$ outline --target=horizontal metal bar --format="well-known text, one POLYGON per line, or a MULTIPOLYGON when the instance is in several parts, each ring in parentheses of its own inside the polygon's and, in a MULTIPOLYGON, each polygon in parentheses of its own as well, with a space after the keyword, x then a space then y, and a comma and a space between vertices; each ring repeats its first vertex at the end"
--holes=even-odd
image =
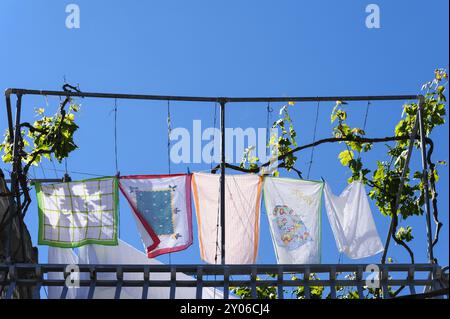
MULTIPOLYGON (((283 280, 281 284, 285 287, 296 287, 300 286, 319 287, 326 287, 337 286, 354 287, 358 287, 358 281, 346 279, 340 280, 316 279, 318 280, 283 280)), ((60 287, 66 284, 65 280, 61 279, 46 279, 41 281, 33 279, 19 279, 14 281, 17 285, 24 286, 33 286, 39 283, 43 286, 54 287, 60 287)), ((253 285, 259 287, 276 287, 278 282, 271 280, 229 280, 229 287, 236 287, 243 286, 250 287, 253 285)), ((148 280, 148 287, 163 287, 170 288, 172 280, 148 280)), ((116 287, 119 281, 110 279, 106 280, 97 279, 95 283, 95 287, 116 287)), ((144 280, 121 280, 120 283, 122 287, 143 287, 144 280)), ((197 280, 176 280, 176 287, 198 287, 197 280)), ((223 287, 225 281, 221 280, 204 280, 201 287, 223 287)), ((390 279, 385 282, 389 286, 401 286, 406 284, 407 279, 390 279)), ((416 286, 427 286, 433 283, 433 279, 417 279, 412 282, 416 286)), ((93 281, 90 280, 79 280, 80 287, 89 287, 93 281)), ((3 284, 8 285, 10 282, 6 279, 3 284)))
MULTIPOLYGON (((284 265, 157 265, 89 264, 91 265, 79 265, 80 275, 79 286, 84 287, 89 287, 88 298, 93 298, 96 288, 103 287, 115 288, 115 297, 119 298, 122 287, 135 287, 142 288, 144 299, 151 287, 160 287, 168 289, 168 297, 175 298, 175 288, 196 288, 196 298, 201 298, 204 288, 216 288, 223 292, 223 296, 229 296, 229 288, 242 287, 249 287, 253 290, 252 297, 257 298, 256 287, 276 287, 281 290, 277 292, 278 298, 285 298, 284 294, 298 287, 304 287, 305 297, 310 299, 312 287, 330 287, 331 298, 338 298, 336 287, 348 287, 357 289, 363 296, 364 275, 372 272, 365 271, 367 264, 337 264, 284 265), (181 273, 193 276, 188 280, 176 280, 176 274, 181 273), (106 274, 116 273, 116 279, 102 279, 102 274, 106 274), (166 275, 168 278, 153 280, 153 273, 166 275), (142 278, 127 279, 130 274, 142 274, 142 278), (354 280, 344 276, 348 273, 358 273, 354 280), (309 273, 316 273, 317 278, 310 280, 309 273), (289 276, 294 275, 299 279, 291 280, 289 276), (273 278, 267 274, 278 274, 273 278), (219 275, 212 278, 207 275, 219 275)), ((66 264, 0 264, 0 286, 9 287, 7 297, 11 297, 17 287, 33 287, 37 295, 42 287, 63 287, 61 297, 65 297, 68 292, 65 277, 66 264), (49 274, 59 274, 61 279, 48 279, 49 274)), ((408 286, 413 287, 434 287, 437 279, 427 275, 441 270, 441 266, 434 264, 385 264, 379 266, 381 273, 380 284, 384 292, 390 287, 408 286)), ((388 294, 382 297, 389 298, 388 294)))
POLYGON ((166 100, 175 101, 198 102, 224 102, 228 103, 239 102, 286 102, 290 101, 297 102, 343 101, 378 101, 409 100, 413 100, 418 99, 418 95, 388 95, 366 96, 339 96, 317 97, 206 97, 184 96, 158 95, 132 94, 107 93, 85 92, 72 92, 45 90, 35 90, 15 88, 10 88, 5 91, 5 95, 8 96, 12 94, 23 95, 65 96, 79 97, 84 98, 128 99, 143 100, 166 100))
MULTIPOLYGON (((150 272, 156 272, 160 273, 165 272, 170 273, 172 268, 176 268, 176 272, 181 272, 196 275, 198 267, 202 266, 204 275, 224 274, 224 268, 227 267, 230 275, 250 275, 253 267, 256 267, 257 273, 269 273, 278 272, 278 268, 282 267, 284 273, 303 273, 307 270, 317 273, 328 273, 334 270, 337 272, 355 272, 360 267, 366 270, 367 264, 326 264, 294 265, 290 264, 280 265, 275 264, 259 265, 199 265, 194 264, 190 265, 183 264, 179 265, 174 264, 168 265, 135 265, 91 264, 77 265, 81 272, 89 272, 94 266, 95 272, 116 272, 117 268, 121 267, 124 272, 134 272, 138 273, 143 272, 144 268, 148 268, 150 272)), ((378 264, 380 270, 387 270, 390 272, 403 272, 407 273, 413 267, 415 272, 421 271, 425 272, 429 272, 438 267, 438 265, 428 264, 378 264)), ((42 272, 63 271, 67 265, 61 264, 39 264, 42 272)), ((26 264, 18 263, 14 265, 16 269, 29 270, 33 270, 38 266, 34 264, 26 264)), ((10 265, 4 264, 0 264, 0 271, 3 269, 7 271, 10 265)))
POLYGON ((383 101, 406 100, 415 100, 418 98, 417 95, 389 95, 383 96, 337 96, 315 97, 245 97, 241 98, 237 97, 233 98, 225 98, 226 102, 286 102, 290 101, 295 102, 323 102, 330 101, 328 102, 343 101, 383 101))
MULTIPOLYGON (((57 179, 49 179, 43 178, 45 179, 29 179, 28 181, 32 183, 52 183, 63 182, 64 180, 63 178, 57 179)), ((11 179, 5 179, 6 184, 7 183, 11 183, 11 179)))

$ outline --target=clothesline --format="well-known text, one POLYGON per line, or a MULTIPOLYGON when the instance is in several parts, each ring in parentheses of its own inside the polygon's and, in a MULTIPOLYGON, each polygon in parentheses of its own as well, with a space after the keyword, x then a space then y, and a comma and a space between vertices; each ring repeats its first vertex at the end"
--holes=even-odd
MULTIPOLYGON (((220 128, 223 133, 221 137, 222 146, 222 169, 225 165, 225 159, 223 155, 225 151, 225 137, 224 128, 225 106, 227 103, 246 102, 258 103, 259 102, 283 102, 294 101, 298 102, 341 101, 376 101, 409 100, 419 100, 418 105, 423 105, 424 101, 424 97, 420 95, 373 96, 345 96, 323 97, 258 97, 240 98, 218 97, 202 97, 172 96, 129 94, 102 93, 86 92, 82 92, 77 88, 65 84, 62 91, 35 90, 11 88, 5 91, 7 113, 9 130, 11 138, 16 142, 20 138, 13 129, 14 125, 12 116, 11 99, 11 95, 15 95, 17 99, 16 104, 17 111, 16 122, 16 126, 20 121, 20 114, 22 97, 26 95, 57 96, 68 98, 72 97, 91 98, 120 99, 155 100, 174 101, 182 101, 215 102, 220 103, 220 116, 221 114, 220 128)), ((431 214, 429 199, 427 198, 428 192, 425 191, 427 220, 428 240, 428 245, 430 261, 433 261, 430 218, 431 214)), ((17 187, 19 178, 24 186, 26 177, 21 175, 18 169, 14 167, 12 184, 12 188, 16 190, 16 196, 20 196, 20 187, 17 187)), ((24 204, 24 212, 18 212, 24 216, 30 200, 26 198, 24 204)), ((421 145, 425 146, 427 142, 425 134, 421 134, 421 145)), ((21 163, 21 156, 20 152, 15 155, 14 162, 21 163)), ((427 172, 427 164, 424 157, 423 159, 424 166, 423 169, 427 172)), ((393 234, 394 228, 392 227, 388 235, 388 240, 393 234)), ((426 150, 422 146, 422 157, 426 156, 426 150)), ((224 219, 224 207, 220 207, 220 212, 224 219)), ((225 170, 221 170, 222 181, 224 181, 225 170)), ((221 187, 221 194, 224 194, 224 186, 222 182, 221 187)), ((396 214, 393 214, 392 225, 394 225, 396 214)), ((386 251, 390 241, 386 240, 386 251)), ((26 186, 24 191, 28 195, 26 186)), ((407 170, 407 166, 403 169, 407 170)), ((224 247, 224 243, 220 244, 224 247)), ((224 233, 222 238, 225 238, 224 233)), ((418 112, 420 113, 420 106, 418 112)), ((384 264, 384 257, 382 261, 384 264)))
MULTIPOLYGON (((149 258, 186 249, 192 245, 192 233, 191 188, 196 214, 201 258, 208 263, 217 263, 217 258, 221 256, 221 249, 217 244, 220 240, 218 215, 220 200, 219 175, 197 172, 192 174, 150 175, 141 175, 97 178, 79 181, 51 184, 36 183, 39 217, 39 244, 67 248, 80 247, 88 244, 107 245, 118 245, 118 188, 122 192, 130 205, 143 243, 149 258)), ((264 177, 253 174, 226 175, 225 201, 227 217, 225 223, 227 256, 225 260, 227 264, 253 264, 257 261, 260 231, 260 207, 263 193, 274 248, 279 263, 320 263, 321 249, 321 201, 324 182, 284 178, 264 177)), ((382 246, 373 219, 363 185, 355 181, 353 188, 360 191, 354 192, 345 190, 341 196, 335 196, 326 188, 325 196, 327 212, 339 250, 351 258, 363 258, 381 252, 382 246)))
MULTIPOLYGON (((68 170, 67 172, 71 174, 75 174, 80 175, 98 177, 103 177, 107 175, 103 174, 99 174, 87 172, 76 171, 72 170, 68 170)), ((40 180, 44 180, 48 177, 44 176, 42 177, 44 178, 39 178, 36 173, 35 171, 28 180, 32 182, 36 179, 40 180)), ((344 178, 331 178, 327 177, 326 180, 331 181, 345 181, 348 179, 344 178)), ((196 172, 201 173, 208 173, 212 171, 209 167, 208 169, 198 170, 196 170, 196 172)), ((55 169, 43 167, 43 165, 39 165, 41 166, 43 170, 50 171, 55 171, 55 169)), ((395 180, 396 179, 401 179, 401 176, 392 176, 391 178, 395 180)), ((217 173, 217 169, 218 167, 212 169, 213 173, 213 174, 217 173)), ((65 172, 65 170, 60 169, 56 169, 57 172, 65 172)), ((344 172, 344 174, 348 175, 351 173, 349 172, 344 172)), ((52 181, 50 182, 55 182, 55 179, 48 179, 52 181)), ((10 182, 10 180, 6 178, 6 182, 10 182)), ((11 172, 7 170, 6 170, 5 171, 9 173, 11 172)))

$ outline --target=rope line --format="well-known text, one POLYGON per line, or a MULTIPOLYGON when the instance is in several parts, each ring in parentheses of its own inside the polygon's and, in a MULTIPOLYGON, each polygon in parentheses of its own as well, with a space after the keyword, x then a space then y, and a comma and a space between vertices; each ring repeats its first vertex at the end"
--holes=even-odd
POLYGON ((170 104, 170 100, 167 100, 167 142, 167 151, 168 169, 168 173, 171 174, 171 168, 170 153, 171 141, 170 139, 172 127, 171 129, 171 121, 170 104))
MULTIPOLYGON (((317 126, 319 114, 320 106, 320 102, 318 101, 317 103, 315 121, 313 135, 313 139, 312 143, 315 143, 316 139, 317 126)), ((310 158, 309 163, 307 174, 307 179, 309 179, 312 165, 313 164, 314 152, 315 146, 313 146, 311 150, 310 158)))
POLYGON ((64 161, 65 170, 65 174, 68 174, 68 169, 67 158, 65 158, 64 161))
POLYGON ((213 161, 215 153, 215 133, 217 118, 217 102, 215 102, 214 105, 214 112, 213 125, 214 129, 213 140, 213 147, 212 151, 210 155, 211 155, 210 160, 210 170, 214 169, 213 168, 213 161))
MULTIPOLYGON (((219 206, 220 208, 220 195, 218 198, 218 204, 216 224, 216 236, 215 249, 214 264, 217 264, 218 256, 219 243, 218 239, 219 233, 219 225, 220 221, 219 217, 220 211, 219 206)), ((214 105, 214 112, 213 125, 214 129, 213 140, 213 148, 211 154, 210 167, 211 171, 213 167, 213 157, 214 159, 213 153, 215 156, 215 133, 217 118, 217 102, 215 102, 214 105)), ((213 299, 216 299, 216 287, 214 287, 214 292, 213 299)), ((214 281, 218 280, 217 279, 217 274, 215 274, 214 277, 214 281)))
POLYGON ((273 109, 271 106, 270 102, 268 102, 266 109, 267 112, 266 117, 266 145, 269 145, 270 133, 270 122, 272 115, 273 109))
MULTIPOLYGON (((170 100, 167 100, 167 151, 168 169, 168 173, 170 176, 171 172, 171 167, 170 152, 171 142, 170 138, 171 134, 171 119, 170 104, 170 100)), ((169 265, 173 264, 172 263, 171 252, 169 252, 168 255, 169 265)))
POLYGON ((43 165, 40 165, 41 170, 44 178, 46 178, 46 175, 44 170, 43 165))
MULTIPOLYGON (((370 101, 367 101, 367 105, 366 106, 364 118, 362 130, 364 131, 364 135, 365 133, 367 123, 369 110, 371 103, 370 101)), ((359 161, 361 158, 361 151, 359 151, 357 160, 359 161)))
MULTIPOLYGON (((69 169, 68 173, 74 174, 85 175, 99 177, 103 177, 106 175, 103 175, 91 173, 76 171, 70 171, 69 169)), ((52 169, 43 167, 43 165, 40 165, 44 178, 46 178, 44 170, 51 171, 49 170, 53 170, 52 169)), ((57 169, 53 169, 55 171, 60 172, 65 172, 65 170, 57 169)))
POLYGON ((367 103, 366 107, 364 120, 363 125, 363 129, 365 132, 368 116, 369 110, 371 103, 370 101, 367 101, 367 103))
POLYGON ((221 247, 219 245, 219 236, 220 218, 220 190, 218 193, 218 203, 217 207, 218 207, 217 211, 216 228, 216 245, 215 256, 214 258, 215 262, 213 263, 217 264, 218 254, 219 249, 221 249, 221 247))
POLYGON ((117 131, 117 118, 118 112, 117 99, 115 99, 114 102, 114 150, 115 162, 115 166, 116 174, 120 173, 119 172, 118 159, 118 150, 117 131))
POLYGON ((58 178, 57 170, 55 164, 53 160, 53 158, 50 159, 52 160, 50 160, 52 164, 54 173, 56 178, 58 178))

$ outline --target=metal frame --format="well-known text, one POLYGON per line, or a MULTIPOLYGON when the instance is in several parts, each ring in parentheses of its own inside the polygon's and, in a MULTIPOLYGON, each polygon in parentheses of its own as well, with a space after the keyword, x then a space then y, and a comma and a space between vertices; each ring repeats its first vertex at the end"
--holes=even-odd
MULTIPOLYGON (((319 265, 79 265, 80 275, 85 274, 88 279, 81 279, 79 283, 80 287, 89 287, 88 298, 93 298, 96 287, 115 287, 115 299, 119 299, 122 287, 142 287, 142 299, 147 299, 149 288, 154 287, 164 287, 169 288, 168 297, 175 298, 177 287, 196 287, 196 299, 202 299, 203 288, 219 288, 225 299, 230 299, 229 288, 240 287, 250 287, 250 294, 253 299, 257 299, 257 287, 272 287, 276 288, 278 299, 290 298, 289 292, 295 287, 304 287, 304 296, 306 300, 312 298, 311 291, 312 287, 326 287, 325 295, 329 294, 331 299, 339 299, 339 287, 353 288, 359 296, 368 297, 364 290, 374 265, 358 264, 344 265, 317 264, 319 265), (127 280, 123 278, 126 273, 143 273, 142 280, 127 280), (102 280, 97 277, 102 273, 112 273, 116 274, 116 279, 102 280), (166 273, 168 280, 152 280, 153 273, 166 273), (192 276, 192 280, 177 280, 176 273, 183 273, 192 276), (316 274, 316 280, 309 279, 312 273, 316 274), (346 274, 353 274, 353 279, 349 279, 346 274), (276 274, 268 278, 267 274, 276 274), (299 279, 292 280, 293 275, 299 279)), ((380 298, 387 299, 394 297, 388 291, 398 287, 408 288, 408 293, 415 296, 421 287, 434 287, 434 291, 440 291, 441 296, 448 296, 448 277, 438 265, 426 264, 380 264, 378 276, 379 280, 380 298)), ((21 286, 34 287, 33 298, 39 298, 41 287, 63 287, 60 298, 65 300, 69 289, 66 285, 66 279, 71 274, 67 270, 67 265, 53 264, 15 264, 11 265, 0 265, 0 289, 4 287, 4 297, 8 299, 13 298, 13 293, 16 288, 21 286), (60 274, 63 279, 48 279, 48 273, 60 274), (20 273, 29 275, 22 278, 20 273)))
MULTIPOLYGON (((405 100, 418 100, 419 105, 418 128, 420 135, 423 176, 425 190, 428 190, 428 176, 426 160, 426 148, 425 135, 421 110, 424 102, 424 97, 420 95, 393 95, 371 96, 340 96, 318 97, 205 97, 150 95, 83 92, 19 89, 14 88, 5 90, 6 105, 8 125, 11 141, 13 144, 13 171, 11 175, 11 190, 15 195, 17 203, 17 213, 21 216, 20 197, 20 191, 17 177, 18 173, 21 169, 21 159, 18 150, 18 145, 20 133, 20 123, 22 103, 22 97, 25 95, 33 95, 90 98, 121 99, 150 100, 161 100, 195 102, 216 102, 220 104, 221 159, 220 192, 221 196, 220 213, 221 218, 220 222, 221 228, 221 263, 225 266, 225 172, 226 168, 225 155, 225 111, 227 103, 233 103, 244 102, 248 103, 263 102, 286 102, 290 101, 297 102, 345 101, 382 101, 405 100), (15 123, 13 123, 13 114, 11 106, 11 95, 16 95, 17 99, 16 102, 15 123)), ((431 223, 430 200, 426 191, 425 193, 426 225, 427 229, 428 247, 428 252, 429 262, 433 264, 433 250, 431 238, 431 223)), ((386 241, 385 253, 386 255, 393 229, 392 224, 386 241)), ((417 127, 411 135, 412 142, 416 138, 417 127)), ((410 159, 413 143, 410 143, 410 151, 407 155, 410 159)), ((409 158, 404 169, 406 172, 409 162, 409 158)), ((385 254, 382 261, 383 265, 385 261, 385 254)))

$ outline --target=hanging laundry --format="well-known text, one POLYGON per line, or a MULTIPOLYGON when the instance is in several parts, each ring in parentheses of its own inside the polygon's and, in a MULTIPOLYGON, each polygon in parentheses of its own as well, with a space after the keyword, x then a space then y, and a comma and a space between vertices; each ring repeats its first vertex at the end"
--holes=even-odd
POLYGON ((134 213, 142 241, 146 247, 149 259, 159 255, 183 250, 187 248, 191 245, 193 240, 192 227, 192 215, 190 191, 191 176, 184 174, 177 174, 175 175, 150 175, 124 176, 120 177, 119 187, 131 206, 134 213))
MULTIPOLYGON (((141 264, 148 265, 164 265, 156 259, 149 259, 145 254, 123 241, 119 239, 119 245, 113 247, 109 246, 89 245, 84 246, 79 249, 79 256, 76 255, 72 249, 49 247, 48 260, 48 264, 98 264, 137 265, 141 264)), ((168 299, 170 296, 170 287, 149 287, 147 299, 168 299)), ((116 287, 104 287, 96 286, 93 296, 94 299, 110 299, 115 297, 116 287)), ((142 299, 142 287, 122 287, 120 297, 122 299, 142 299)), ((89 287, 81 287, 79 288, 68 288, 66 299, 85 299, 88 297, 89 287)), ((182 299, 192 299, 196 297, 196 287, 177 287, 175 291, 175 298, 182 299)), ((203 299, 223 299, 223 292, 217 289, 209 288, 203 288, 203 299)), ((59 299, 62 291, 62 287, 52 286, 48 286, 48 295, 49 299, 59 299)), ((150 272, 150 280, 170 280, 170 273, 150 272)), ((97 275, 97 280, 116 280, 116 273, 99 272, 97 275)), ((143 280, 143 273, 128 273, 124 272, 124 280, 143 280)), ((175 277, 180 281, 190 281, 195 279, 183 273, 177 272, 175 277)), ((63 273, 49 273, 49 279, 64 279, 63 273)), ((80 273, 80 280, 89 280, 89 273, 80 273)))
MULTIPOLYGON (((81 264, 79 257, 74 253, 73 249, 69 248, 49 247, 48 250, 48 264, 76 265, 81 264)), ((65 299, 75 299, 81 296, 87 296, 87 291, 85 287, 78 288, 72 288, 68 289, 66 295, 65 299)), ((48 299, 60 299, 63 291, 63 287, 57 286, 48 286, 48 299)), ((60 272, 48 272, 47 276, 48 280, 67 280, 64 277, 64 273, 60 272)), ((83 280, 89 279, 89 273, 80 273, 76 274, 72 274, 71 278, 79 280, 85 279, 83 280)))
MULTIPOLYGON (((246 174, 244 175, 227 175, 225 179, 226 188, 225 195, 225 263, 230 264, 250 264, 255 263, 258 251, 260 215, 260 198, 262 182, 262 178, 256 175, 246 174)), ((198 225, 198 232, 201 258, 211 264, 220 263, 221 259, 220 200, 220 176, 215 174, 199 173, 193 173, 192 185, 198 225)))
POLYGON ((364 185, 360 182, 353 182, 346 187, 340 196, 335 196, 327 184, 325 186, 325 201, 327 213, 329 220, 339 251, 345 253, 350 259, 358 259, 372 256, 384 250, 382 243, 377 231, 369 204, 364 185))
POLYGON ((107 178, 93 179, 82 181, 43 185, 39 183, 35 184, 37 196, 39 216, 39 227, 38 244, 59 247, 78 247, 86 244, 117 245, 118 211, 117 205, 118 201, 118 195, 117 178, 107 178))
POLYGON ((320 263, 321 259, 321 199, 323 188, 323 183, 319 182, 284 178, 266 177, 264 181, 264 200, 274 247, 276 254, 278 264, 311 264, 320 263))

